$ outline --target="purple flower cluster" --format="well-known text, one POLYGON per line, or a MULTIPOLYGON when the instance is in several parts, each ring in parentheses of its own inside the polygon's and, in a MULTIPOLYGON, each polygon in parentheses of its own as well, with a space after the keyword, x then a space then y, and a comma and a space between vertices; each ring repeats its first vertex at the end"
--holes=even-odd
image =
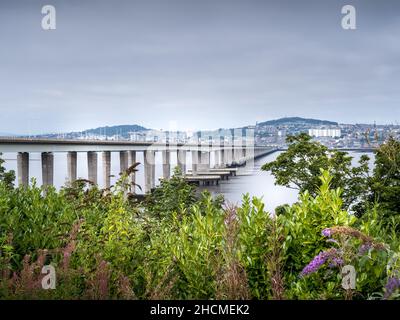
POLYGON ((339 257, 333 257, 331 263, 330 262, 329 267, 333 268, 336 267, 342 266, 344 263, 343 259, 339 257))
MULTIPOLYGON (((303 269, 299 277, 303 277, 315 272, 323 265, 329 260, 334 261, 334 259, 338 259, 338 253, 336 249, 328 249, 330 250, 320 252, 317 256, 315 256, 311 262, 303 269)), ((336 262, 341 262, 338 260, 336 260, 336 262)))
POLYGON ((327 228, 322 231, 322 235, 326 237, 331 237, 332 233, 331 234, 331 229, 329 228, 327 228))
POLYGON ((339 242, 336 240, 332 238, 330 238, 325 241, 327 242, 334 243, 339 245, 339 242))
POLYGON ((322 234, 323 236, 329 238, 325 241, 337 244, 339 244, 338 241, 332 238, 333 233, 331 228, 325 228, 322 232, 322 234))
POLYGON ((362 244, 359 248, 359 255, 363 255, 367 253, 372 247, 371 243, 366 243, 362 244))
POLYGON ((390 298, 397 289, 400 288, 400 279, 396 277, 392 276, 388 278, 388 281, 385 287, 385 293, 384 298, 386 299, 390 298))

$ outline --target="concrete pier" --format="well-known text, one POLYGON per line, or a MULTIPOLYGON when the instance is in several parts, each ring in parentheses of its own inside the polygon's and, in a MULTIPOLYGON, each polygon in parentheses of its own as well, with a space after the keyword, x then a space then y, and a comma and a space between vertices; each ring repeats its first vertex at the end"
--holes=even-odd
POLYGON ((97 152, 89 151, 87 154, 88 174, 88 180, 96 184, 98 183, 98 174, 97 170, 98 164, 98 157, 97 152))
POLYGON ((224 136, 220 136, 219 139, 219 144, 217 147, 220 149, 216 151, 216 159, 214 168, 218 169, 219 168, 225 168, 225 147, 224 149, 225 138, 224 136))
MULTIPOLYGON (((128 151, 128 166, 130 167, 136 163, 136 152, 134 151, 128 151)), ((134 184, 136 183, 136 177, 135 173, 132 173, 131 176, 131 183, 133 184, 132 191, 134 194, 135 192, 135 188, 134 184)))
POLYGON ((75 182, 77 179, 77 152, 72 151, 67 153, 67 168, 68 182, 71 183, 75 182))
POLYGON ((110 188, 111 184, 111 177, 110 179, 111 173, 111 152, 109 151, 104 151, 102 154, 102 160, 103 178, 104 188, 110 188))
POLYGON ((219 168, 225 168, 226 163, 225 162, 225 150, 223 149, 220 150, 219 163, 219 168))
POLYGON ((171 168, 170 163, 170 151, 166 150, 163 150, 162 153, 163 172, 163 178, 165 179, 169 179, 170 177, 170 172, 171 168))
POLYGON ((232 159, 233 151, 232 147, 230 147, 228 146, 225 150, 225 158, 224 162, 225 166, 233 164, 232 163, 232 159))
POLYGON ((148 150, 144 151, 144 165, 145 185, 145 193, 146 193, 150 192, 153 187, 154 189, 155 183, 155 151, 151 150, 148 150))
POLYGON ((241 150, 241 145, 237 145, 237 143, 234 147, 233 152, 233 162, 238 163, 240 162, 242 156, 241 154, 242 148, 241 150))
POLYGON ((186 159, 187 153, 186 155, 186 150, 179 149, 177 152, 177 163, 183 174, 186 174, 186 159))
POLYGON ((229 172, 230 174, 230 176, 236 176, 236 174, 238 170, 237 168, 219 168, 215 169, 210 169, 210 174, 214 174, 214 172, 229 172))
POLYGON ((221 155, 221 151, 220 150, 216 150, 214 153, 214 168, 219 168, 221 167, 221 163, 220 159, 221 155))
POLYGON ((201 151, 192 151, 192 173, 194 177, 196 175, 198 170, 198 166, 201 160, 201 151))
POLYGON ((28 186, 29 182, 29 153, 25 152, 19 152, 17 156, 17 163, 18 181, 18 185, 21 186, 28 186))
POLYGON ((42 185, 45 186, 52 186, 54 182, 54 155, 50 152, 44 152, 41 154, 42 174, 42 185))
POLYGON ((192 183, 198 185, 218 185, 220 180, 221 180, 221 177, 217 175, 198 175, 194 176, 194 175, 189 174, 185 176, 185 181, 189 182, 187 183, 192 183))
POLYGON ((136 152, 134 151, 128 151, 128 165, 129 167, 133 165, 137 162, 136 157, 136 152))
MULTIPOLYGON (((120 160, 120 178, 125 174, 129 166, 128 163, 128 152, 126 151, 121 151, 119 152, 120 160)), ((127 177, 126 179, 123 179, 124 184, 128 185, 130 182, 127 177)), ((128 190, 125 190, 125 197, 127 194, 128 190)))
POLYGON ((247 155, 246 153, 246 149, 244 146, 242 149, 242 155, 243 159, 246 159, 247 155))
POLYGON ((121 173, 125 172, 128 168, 128 152, 126 151, 120 151, 119 156, 120 154, 120 173, 121 173))
POLYGON ((206 151, 202 151, 204 152, 199 152, 199 156, 200 160, 197 166, 197 171, 206 171, 210 169, 210 152, 206 151))
MULTIPOLYGON (((231 176, 231 172, 229 171, 216 171, 219 169, 214 169, 216 170, 204 171, 198 171, 197 174, 198 177, 207 176, 219 176, 221 180, 229 180, 229 176, 231 176)), ((189 170, 189 174, 190 176, 190 172, 189 170)))
POLYGON ((154 188, 155 186, 155 166, 156 168, 155 163, 155 156, 156 152, 154 150, 153 152, 153 164, 151 166, 152 171, 150 172, 152 172, 152 176, 151 181, 152 181, 151 188, 154 188))

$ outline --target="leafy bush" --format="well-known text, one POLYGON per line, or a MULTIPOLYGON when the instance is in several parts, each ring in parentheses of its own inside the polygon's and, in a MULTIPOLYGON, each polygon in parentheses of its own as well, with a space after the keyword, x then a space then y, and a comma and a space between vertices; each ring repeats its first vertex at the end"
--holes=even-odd
POLYGON ((30 187, 14 188, 3 178, 0 182, 0 298, 5 299, 287 299, 398 299, 400 268, 399 260, 400 240, 396 232, 397 220, 381 222, 378 204, 359 219, 343 209, 342 189, 331 189, 333 176, 326 170, 320 171, 320 184, 314 197, 306 191, 300 195, 298 204, 281 206, 276 215, 268 213, 260 199, 244 195, 241 206, 225 206, 221 197, 213 197, 207 192, 198 195, 194 188, 186 183, 178 169, 170 180, 166 180, 142 201, 137 201, 131 191, 129 175, 133 173, 134 169, 122 174, 118 182, 110 188, 103 190, 85 180, 80 180, 57 191, 53 187, 40 188, 33 181, 30 187), (353 264, 357 272, 357 289, 348 293, 341 289, 341 267, 343 263, 353 264), (44 265, 51 265, 56 269, 57 283, 55 290, 42 290, 42 271, 44 265))
POLYGON ((286 140, 289 146, 287 150, 279 155, 276 160, 262 165, 262 170, 270 171, 276 180, 276 184, 292 188, 297 189, 302 193, 307 192, 313 197, 318 194, 321 183, 319 178, 321 169, 330 171, 331 177, 330 185, 333 189, 342 188, 342 205, 347 209, 354 206, 359 206, 359 202, 363 199, 363 195, 368 186, 368 177, 369 169, 368 165, 369 157, 363 154, 359 162, 359 166, 352 166, 352 157, 348 153, 337 150, 330 150, 325 146, 318 142, 312 141, 312 137, 305 133, 294 136, 289 135, 286 140))

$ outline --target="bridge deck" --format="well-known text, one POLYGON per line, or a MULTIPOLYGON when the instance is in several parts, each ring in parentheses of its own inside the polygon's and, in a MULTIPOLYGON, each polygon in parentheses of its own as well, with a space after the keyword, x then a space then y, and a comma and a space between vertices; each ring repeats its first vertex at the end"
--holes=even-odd
POLYGON ((185 180, 190 183, 194 183, 198 185, 202 184, 205 185, 216 184, 218 185, 221 178, 219 175, 204 175, 200 176, 200 175, 195 176, 191 175, 185 175, 185 180))
POLYGON ((238 169, 239 168, 214 168, 210 169, 210 172, 214 173, 215 172, 229 172, 231 176, 236 176, 238 169))
POLYGON ((194 175, 193 174, 191 170, 188 171, 191 172, 191 176, 209 176, 220 176, 222 180, 228 180, 231 173, 226 171, 206 171, 196 171, 196 174, 194 175))
POLYGON ((93 152, 108 151, 141 151, 148 150, 161 151, 166 150, 175 151, 179 149, 189 151, 202 151, 206 152, 211 150, 215 151, 225 149, 242 149, 244 148, 257 150, 259 149, 274 148, 269 146, 241 146, 223 145, 215 144, 210 146, 209 144, 172 144, 149 142, 124 141, 96 140, 62 139, 30 138, 16 138, 0 137, 0 152, 66 152, 70 151, 83 152, 95 151, 93 152))

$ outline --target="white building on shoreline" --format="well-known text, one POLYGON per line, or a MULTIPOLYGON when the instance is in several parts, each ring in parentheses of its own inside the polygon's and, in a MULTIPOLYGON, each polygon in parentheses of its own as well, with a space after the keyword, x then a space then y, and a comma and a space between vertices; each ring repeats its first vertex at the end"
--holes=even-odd
POLYGON ((309 129, 309 135, 313 137, 324 137, 337 138, 341 137, 341 129, 337 128, 331 128, 329 129, 309 129))

